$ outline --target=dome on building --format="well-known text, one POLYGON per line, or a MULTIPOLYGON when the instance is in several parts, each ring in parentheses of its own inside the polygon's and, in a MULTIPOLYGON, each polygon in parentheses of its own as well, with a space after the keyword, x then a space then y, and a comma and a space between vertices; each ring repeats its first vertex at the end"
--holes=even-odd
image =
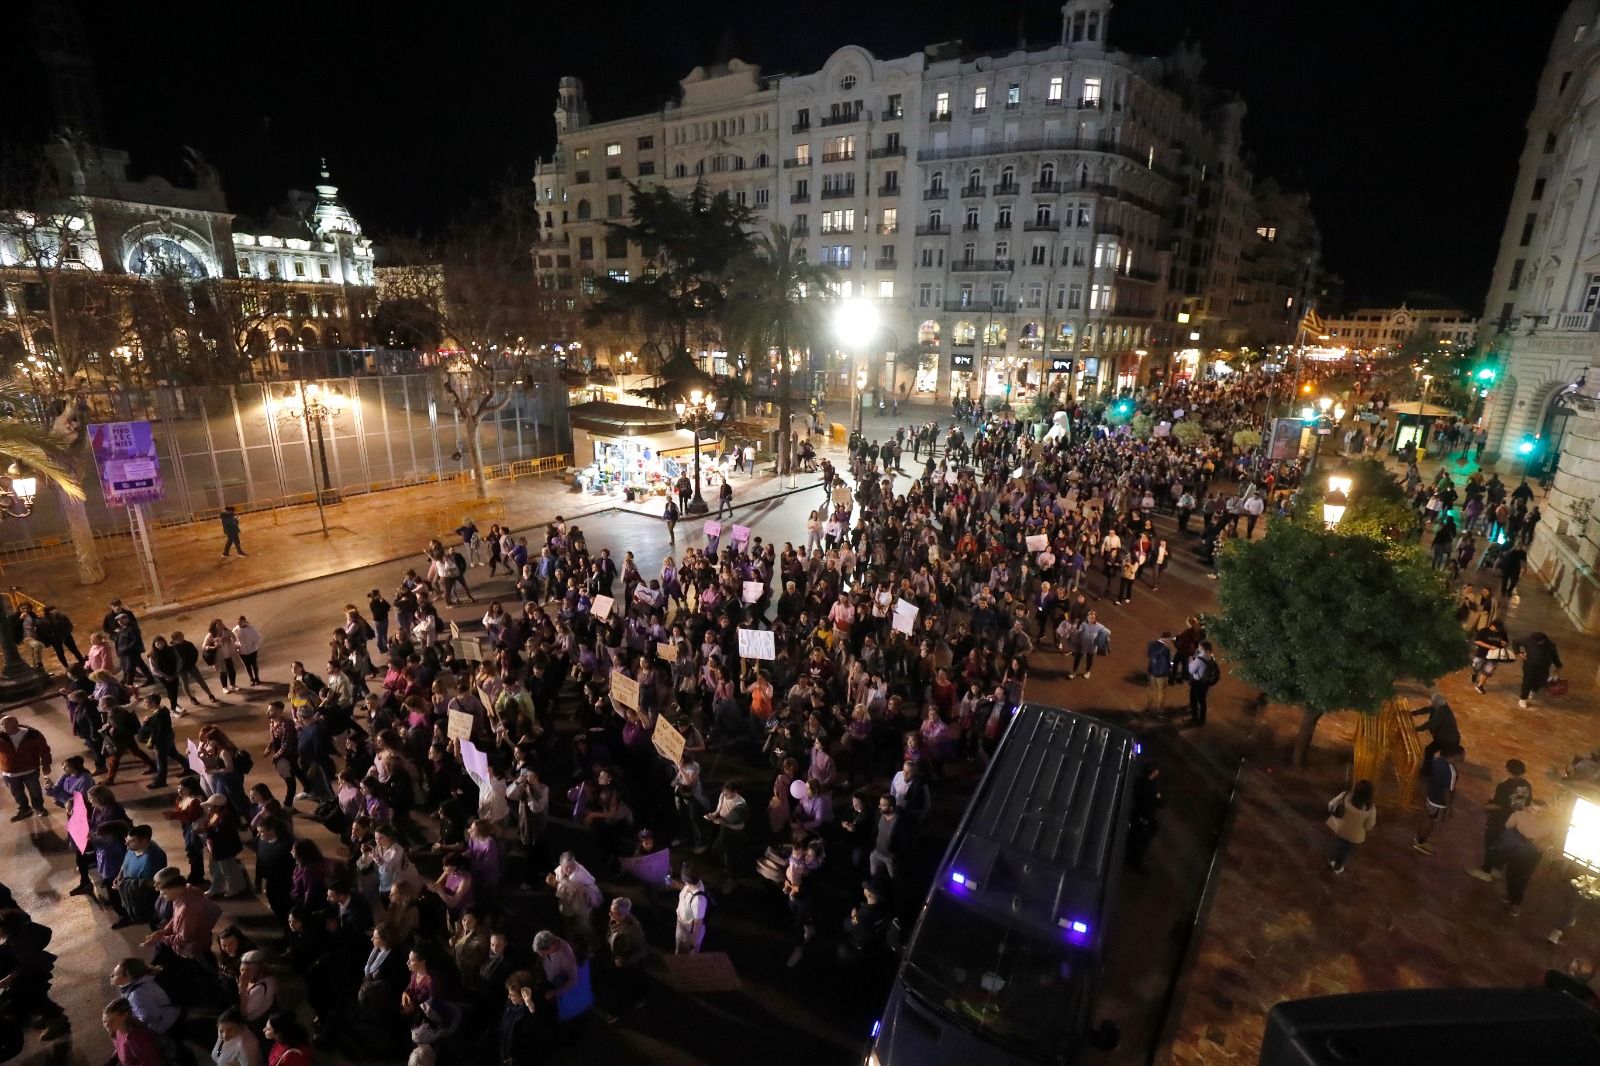
POLYGON ((331 184, 329 171, 324 158, 320 171, 321 183, 315 186, 316 201, 311 214, 311 225, 318 238, 335 233, 342 233, 358 237, 361 233, 360 225, 338 198, 338 187, 331 184))

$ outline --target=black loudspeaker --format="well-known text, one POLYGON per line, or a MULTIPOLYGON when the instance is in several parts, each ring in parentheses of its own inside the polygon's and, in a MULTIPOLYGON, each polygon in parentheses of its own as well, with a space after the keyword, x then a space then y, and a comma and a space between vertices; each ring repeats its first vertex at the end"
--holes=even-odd
POLYGON ((1348 994, 1279 1003, 1268 1015, 1259 1066, 1523 1066, 1587 1066, 1600 1063, 1600 1013, 1569 995, 1542 989, 1430 989, 1348 994))

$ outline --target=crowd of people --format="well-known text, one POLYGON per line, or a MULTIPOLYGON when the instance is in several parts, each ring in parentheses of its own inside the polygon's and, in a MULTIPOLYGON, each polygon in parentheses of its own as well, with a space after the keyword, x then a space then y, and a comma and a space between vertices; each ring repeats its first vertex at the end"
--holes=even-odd
MULTIPOLYGON (((497 1055, 501 1062, 532 1062, 590 1012, 621 1016, 651 992, 651 946, 681 954, 720 949, 717 909, 732 898, 761 898, 788 916, 786 966, 830 967, 868 980, 892 966, 892 917, 915 903, 917 863, 935 853, 941 818, 997 743, 1042 648, 1063 653, 1067 679, 1085 678, 1113 651, 1113 632, 1097 607, 1155 593, 1174 554, 1191 536, 1206 560, 1226 537, 1265 535, 1257 520, 1282 511, 1302 475, 1300 463, 1234 453, 1227 430, 1260 417, 1271 383, 1255 375, 1177 384, 1141 399, 1140 412, 1162 427, 1186 418, 1219 427, 1196 442, 1160 430, 1144 438, 1075 409, 1071 433, 1048 439, 1005 409, 900 429, 885 441, 851 437, 849 483, 822 459, 821 497, 799 538, 781 544, 733 524, 653 565, 589 541, 580 525, 558 519, 530 538, 466 521, 386 596, 378 588, 331 619, 327 651, 265 686, 257 663, 264 638, 245 618, 212 624, 198 647, 179 632, 144 643, 138 617, 114 603, 82 664, 64 661, 68 715, 86 751, 56 761, 36 729, 0 723, 0 761, 22 818, 86 808, 89 836, 78 854, 79 894, 105 908, 107 924, 149 932, 111 978, 119 995, 103 1018, 122 1063, 184 1062, 199 1019, 215 1020, 214 1063, 298 1063, 327 1045, 357 1057, 497 1055), (202 664, 225 692, 259 700, 267 742, 252 750, 209 721, 181 746, 173 718, 199 707, 192 685, 215 703, 202 664), (125 759, 139 761, 172 803, 155 825, 133 819, 112 790, 125 759), (272 916, 269 936, 230 923, 220 901, 258 896, 272 916), (481 619, 452 624, 443 608, 483 601, 481 619), (487 561, 490 573, 469 589, 467 575, 487 561)), ((44 926, 11 907, 0 920, 0 967, 12 976, 11 1019, 61 1028, 44 926)), ((1152 710, 1166 712, 1166 687, 1186 686, 1189 721, 1201 727, 1221 670, 1198 618, 1146 646, 1152 710)), ((1134 813, 1137 861, 1154 833, 1160 791, 1145 772, 1134 813)))

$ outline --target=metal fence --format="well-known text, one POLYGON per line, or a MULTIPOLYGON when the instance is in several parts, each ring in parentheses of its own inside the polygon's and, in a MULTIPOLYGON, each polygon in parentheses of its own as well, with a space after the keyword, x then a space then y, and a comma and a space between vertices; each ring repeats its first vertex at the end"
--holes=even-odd
MULTIPOLYGON (((321 479, 321 453, 293 402, 301 387, 297 381, 278 381, 211 388, 159 387, 94 391, 85 396, 91 422, 151 420, 160 460, 166 498, 147 509, 151 523, 166 526, 210 517, 227 504, 246 512, 313 501, 321 479)), ((451 401, 440 394, 432 374, 382 374, 318 379, 316 385, 343 396, 342 411, 322 421, 322 443, 331 491, 346 496, 457 478, 470 473, 466 430, 451 401)), ((484 467, 502 468, 571 451, 566 387, 553 367, 548 374, 501 382, 510 390, 510 402, 481 421, 479 440, 484 467)), ((13 556, 67 539, 63 516, 49 492, 42 492, 34 513, 27 519, 8 521, 0 554, 13 556)), ((93 470, 86 485, 90 518, 97 535, 118 536, 129 532, 126 511, 106 506, 93 470)))

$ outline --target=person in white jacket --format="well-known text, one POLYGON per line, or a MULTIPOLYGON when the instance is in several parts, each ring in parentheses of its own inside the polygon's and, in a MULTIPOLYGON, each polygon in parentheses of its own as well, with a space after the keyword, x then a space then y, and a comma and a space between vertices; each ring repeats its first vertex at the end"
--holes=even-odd
POLYGON ((259 630, 250 623, 242 614, 233 630, 239 654, 247 671, 251 685, 261 685, 258 663, 259 652, 262 645, 262 636, 259 630))
POLYGON ((217 1037, 211 1055, 214 1066, 261 1066, 260 1042, 247 1027, 239 1010, 230 1006, 219 1015, 217 1021, 217 1037))
POLYGON ((547 884, 555 889, 561 913, 565 917, 587 921, 591 913, 602 901, 602 894, 592 874, 579 862, 571 852, 564 852, 561 857, 557 867, 547 878, 547 884))

